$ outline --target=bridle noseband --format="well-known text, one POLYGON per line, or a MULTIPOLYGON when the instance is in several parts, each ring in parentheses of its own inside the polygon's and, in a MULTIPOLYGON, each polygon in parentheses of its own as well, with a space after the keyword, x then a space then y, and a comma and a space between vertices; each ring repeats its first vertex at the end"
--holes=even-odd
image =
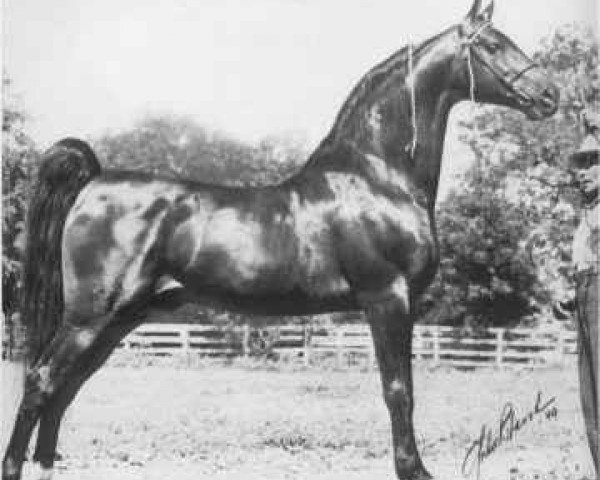
POLYGON ((472 34, 462 43, 467 47, 467 59, 470 81, 470 99, 476 103, 475 92, 475 79, 473 65, 473 56, 475 56, 481 65, 489 71, 503 86, 517 95, 523 103, 529 105, 533 103, 533 99, 528 95, 524 94, 514 87, 514 83, 527 72, 532 69, 540 67, 537 63, 533 62, 512 76, 507 76, 500 73, 473 48, 479 38, 484 31, 492 26, 491 21, 486 21, 472 34))

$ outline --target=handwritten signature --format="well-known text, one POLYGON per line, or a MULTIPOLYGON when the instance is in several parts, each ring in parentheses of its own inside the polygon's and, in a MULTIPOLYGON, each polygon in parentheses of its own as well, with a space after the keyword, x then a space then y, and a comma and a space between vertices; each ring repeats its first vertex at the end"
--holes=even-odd
POLYGON ((467 451, 462 464, 462 474, 466 477, 475 474, 477 479, 479 479, 481 463, 495 452, 503 443, 508 442, 514 439, 517 432, 532 422, 537 418, 544 419, 556 419, 558 415, 558 409, 556 405, 556 397, 552 397, 544 402, 542 399, 542 393, 538 391, 533 409, 528 411, 522 415, 518 415, 515 406, 510 402, 506 403, 503 408, 499 420, 498 431, 494 432, 489 426, 482 425, 480 433, 477 439, 473 441, 467 451))

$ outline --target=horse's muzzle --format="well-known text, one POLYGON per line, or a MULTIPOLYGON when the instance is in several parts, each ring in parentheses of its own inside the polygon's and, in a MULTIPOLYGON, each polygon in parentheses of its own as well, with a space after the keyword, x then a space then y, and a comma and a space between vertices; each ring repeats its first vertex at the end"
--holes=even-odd
POLYGON ((539 120, 553 115, 557 110, 559 105, 560 93, 557 87, 553 85, 548 85, 535 97, 531 97, 532 103, 526 107, 528 107, 526 113, 528 117, 533 120, 539 120))

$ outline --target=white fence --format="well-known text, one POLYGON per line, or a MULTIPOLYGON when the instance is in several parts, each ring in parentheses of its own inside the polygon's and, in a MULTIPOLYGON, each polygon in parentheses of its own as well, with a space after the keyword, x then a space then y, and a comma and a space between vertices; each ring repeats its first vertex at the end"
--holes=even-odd
MULTIPOLYGON (((369 328, 365 325, 337 325, 329 327, 296 326, 292 325, 254 329, 247 326, 233 329, 224 329, 209 325, 159 324, 147 324, 132 332, 121 344, 121 348, 145 355, 193 355, 214 357, 263 354, 282 359, 301 362, 306 365, 331 362, 340 367, 351 364, 361 364, 369 369, 375 365, 375 357, 369 328)), ((497 367, 533 367, 563 364, 574 361, 576 350, 576 332, 562 330, 550 332, 533 329, 490 329, 466 336, 460 328, 416 325, 413 334, 413 356, 415 360, 427 362, 433 365, 450 365, 469 368, 486 366, 497 367)))

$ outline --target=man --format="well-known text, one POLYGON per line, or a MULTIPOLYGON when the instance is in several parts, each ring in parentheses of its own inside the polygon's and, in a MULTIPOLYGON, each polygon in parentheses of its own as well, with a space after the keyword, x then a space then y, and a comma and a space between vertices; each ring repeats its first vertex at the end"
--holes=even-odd
POLYGON ((578 363, 581 401, 588 439, 597 476, 599 471, 599 449, 598 358, 599 331, 598 327, 599 307, 598 303, 599 287, 598 279, 599 267, 600 229, 599 225, 600 207, 599 199, 600 173, 599 157, 600 149, 600 122, 588 114, 583 117, 586 136, 579 150, 569 158, 569 167, 573 175, 575 183, 581 192, 582 204, 581 219, 573 240, 573 260, 576 272, 576 313, 578 332, 578 344, 579 356, 578 363))

